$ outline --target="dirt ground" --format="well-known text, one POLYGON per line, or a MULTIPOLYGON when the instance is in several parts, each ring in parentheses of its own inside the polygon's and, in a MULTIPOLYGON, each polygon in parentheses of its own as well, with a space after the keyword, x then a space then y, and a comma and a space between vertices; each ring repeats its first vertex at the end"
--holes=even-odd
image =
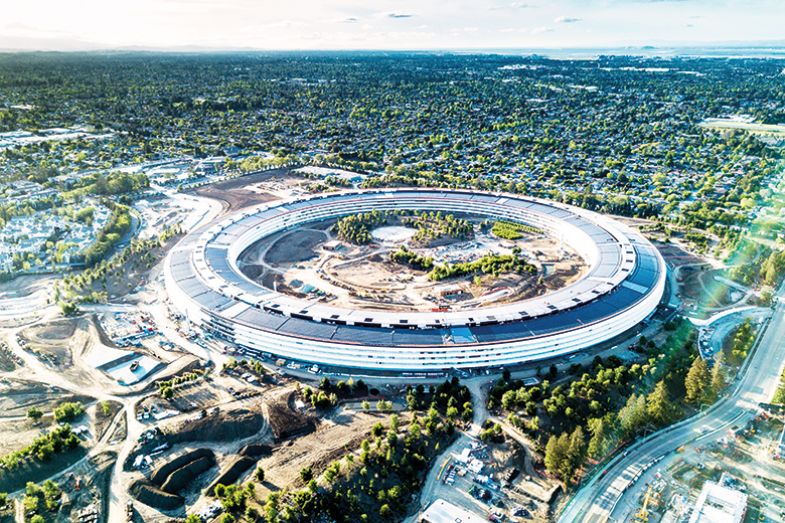
POLYGON ((722 270, 705 270, 685 268, 681 272, 680 290, 686 302, 693 304, 695 309, 713 309, 727 307, 737 302, 745 294, 720 281, 715 280, 715 276, 723 276, 722 270))
MULTIPOLYGON (((353 451, 358 449, 362 439, 366 438, 372 426, 378 422, 388 423, 388 415, 379 413, 368 413, 339 409, 336 414, 322 421, 315 432, 286 442, 276 448, 270 456, 261 460, 260 464, 265 471, 265 482, 257 490, 257 499, 263 499, 270 492, 298 484, 300 470, 307 466, 312 466, 315 477, 334 460, 346 454, 347 450, 353 451)), ((406 422, 406 414, 400 414, 402 425, 406 422)))
POLYGON ((105 432, 110 426, 111 422, 123 406, 119 403, 114 401, 110 401, 107 403, 108 407, 108 413, 104 414, 103 406, 100 402, 90 409, 90 414, 91 414, 94 426, 95 439, 100 440, 105 432))
POLYGON ((72 382, 92 388, 97 383, 103 383, 108 387, 116 386, 116 382, 100 371, 84 363, 83 360, 88 353, 100 340, 100 334, 91 317, 81 317, 62 320, 44 325, 30 327, 20 332, 20 339, 24 341, 24 349, 35 356, 48 367, 66 376, 72 382))
POLYGON ((508 254, 515 247, 521 248, 527 258, 540 268, 537 274, 505 274, 497 276, 486 275, 479 278, 464 276, 436 282, 429 279, 427 271, 415 270, 389 260, 390 254, 407 241, 403 239, 377 242, 360 246, 343 243, 335 250, 323 247, 324 242, 335 239, 328 227, 333 223, 317 222, 293 231, 262 239, 244 252, 240 258, 241 269, 249 277, 269 288, 303 298, 316 291, 324 299, 339 307, 385 310, 414 310, 425 311, 447 307, 453 310, 464 310, 528 299, 562 287, 576 281, 585 271, 584 263, 576 254, 549 237, 539 234, 528 234, 518 240, 500 240, 476 227, 474 239, 458 241, 440 241, 427 247, 415 247, 418 254, 432 257, 436 264, 471 261, 491 252, 508 254), (316 288, 304 287, 304 282, 316 288))
POLYGON ((60 485, 65 494, 66 503, 64 503, 58 516, 58 521, 67 521, 76 520, 75 515, 82 511, 94 508, 98 515, 98 522, 106 522, 108 515, 108 503, 110 494, 109 490, 111 477, 111 470, 118 456, 113 452, 105 452, 92 457, 83 464, 79 465, 73 472, 66 475, 60 485))
POLYGON ((672 266, 678 266, 700 264, 707 263, 704 259, 697 256, 687 251, 678 245, 671 243, 666 243, 658 242, 654 244, 668 263, 672 266))
POLYGON ((328 235, 321 231, 306 229, 307 230, 295 231, 285 235, 273 243, 267 251, 264 257, 265 262, 271 265, 289 263, 295 263, 307 260, 315 257, 314 249, 321 243, 328 239, 328 235))
POLYGON ((18 419, 8 420, 0 420, 0 455, 5 455, 22 448, 37 437, 44 435, 49 427, 47 423, 40 423, 36 425, 26 419, 16 420, 18 419))
POLYGON ((541 476, 534 466, 530 452, 516 441, 508 438, 505 443, 489 445, 489 471, 497 478, 501 478, 512 469, 518 469, 520 472, 506 491, 509 503, 524 507, 531 512, 534 521, 547 522, 550 509, 550 502, 553 496, 554 490, 559 483, 541 476))
POLYGON ((56 279, 56 276, 48 275, 31 275, 27 276, 20 276, 9 281, 0 283, 0 299, 7 298, 15 298, 28 296, 42 289, 47 289, 52 280, 56 279))
POLYGON ((75 318, 50 322, 44 325, 31 327, 22 331, 20 336, 26 343, 25 349, 34 354, 48 366, 55 369, 62 370, 73 366, 73 355, 84 353, 89 342, 88 320, 75 318))
POLYGON ((153 406, 161 410, 166 409, 187 412, 199 409, 205 409, 213 406, 234 399, 228 394, 222 394, 213 387, 203 381, 196 385, 185 388, 180 388, 176 389, 176 394, 169 400, 163 398, 158 395, 148 396, 137 405, 137 410, 141 409, 145 406, 149 408, 153 406))
POLYGON ((211 198, 223 202, 226 212, 230 212, 239 209, 277 199, 274 195, 256 190, 249 186, 274 179, 289 176, 290 169, 277 169, 256 174, 252 174, 198 188, 193 192, 200 196, 211 198))
MULTIPOLYGON (((66 401, 75 401, 79 400, 85 402, 94 401, 90 396, 78 396, 71 394, 64 390, 56 387, 26 380, 5 377, 0 379, 0 422, 5 419, 20 418, 25 416, 28 409, 35 406, 45 413, 50 412, 56 404, 66 401)), ((3 427, 3 423, 0 423, 0 431, 3 427)))

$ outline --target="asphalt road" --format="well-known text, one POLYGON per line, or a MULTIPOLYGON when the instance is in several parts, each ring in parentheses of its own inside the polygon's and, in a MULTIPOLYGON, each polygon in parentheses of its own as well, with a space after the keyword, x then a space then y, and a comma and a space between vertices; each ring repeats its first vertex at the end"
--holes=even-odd
MULTIPOLYGON (((759 402, 768 402, 777 389, 785 361, 785 307, 779 302, 766 329, 761 336, 757 347, 749 357, 732 387, 730 393, 699 415, 659 431, 637 442, 612 460, 603 471, 587 481, 570 501, 558 520, 562 523, 583 522, 598 523, 608 521, 624 521, 636 495, 636 486, 646 482, 648 476, 674 458, 677 449, 684 445, 700 445, 722 438, 735 426, 743 426, 757 415, 759 402)), ((785 297, 785 286, 780 288, 777 294, 780 298, 785 297)))

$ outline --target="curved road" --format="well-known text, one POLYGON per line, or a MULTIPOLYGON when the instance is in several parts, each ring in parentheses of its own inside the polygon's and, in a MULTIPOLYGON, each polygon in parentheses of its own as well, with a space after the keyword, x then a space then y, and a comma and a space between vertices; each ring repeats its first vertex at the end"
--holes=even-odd
MULTIPOLYGON (((779 378, 785 364, 785 305, 778 301, 771 320, 759 338, 757 345, 745 363, 732 387, 731 392, 700 414, 654 433, 634 444, 612 459, 603 472, 590 478, 569 502, 559 518, 559 523, 585 522, 598 523, 608 521, 623 521, 624 517, 620 514, 625 496, 631 497, 630 492, 641 477, 654 470, 661 459, 666 463, 673 458, 677 449, 683 445, 700 444, 721 438, 734 426, 743 426, 759 413, 758 403, 769 401, 779 385, 779 378)), ((785 284, 776 292, 779 299, 785 296, 785 284)))

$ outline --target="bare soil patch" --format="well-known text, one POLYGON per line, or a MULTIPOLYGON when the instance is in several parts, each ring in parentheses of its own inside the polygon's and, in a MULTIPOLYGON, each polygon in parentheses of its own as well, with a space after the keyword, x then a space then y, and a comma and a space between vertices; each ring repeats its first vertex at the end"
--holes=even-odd
POLYGON ((316 256, 314 248, 328 238, 327 233, 314 230, 298 230, 285 235, 278 239, 269 249, 265 254, 264 261, 271 264, 289 264, 307 260, 316 256))
MULTIPOLYGON (((361 441, 369 435, 372 426, 378 422, 388 423, 388 415, 343 411, 332 420, 323 421, 314 432, 287 442, 274 449, 272 455, 259 461, 265 472, 265 481, 257 491, 259 500, 268 492, 299 484, 300 478, 299 473, 304 467, 311 466, 316 477, 335 460, 359 448, 361 441)), ((406 414, 400 414, 402 423, 406 420, 406 414)))
POLYGON ((107 414, 104 414, 103 404, 100 401, 94 408, 94 431, 96 440, 100 440, 115 418, 118 412, 122 409, 122 405, 118 402, 114 401, 107 402, 108 410, 107 414))
POLYGON ((87 404, 95 399, 91 397, 72 394, 60 388, 38 382, 9 378, 0 378, 0 419, 14 417, 24 417, 29 407, 37 407, 45 413, 50 412, 59 403, 69 401, 80 401, 87 404))
POLYGON ((171 444, 199 441, 227 441, 238 440, 249 437, 259 432, 264 426, 264 418, 257 404, 252 408, 237 408, 224 411, 215 409, 197 421, 193 419, 168 425, 163 429, 167 440, 171 444))
POLYGON ((77 513, 91 506, 97 508, 98 522, 106 522, 108 517, 109 498, 110 494, 109 490, 111 478, 111 472, 117 457, 116 452, 103 452, 92 457, 83 464, 78 465, 73 472, 67 474, 60 483, 61 488, 67 493, 69 502, 63 504, 58 515, 58 521, 68 521, 77 520, 77 513))
POLYGON ((287 389, 276 394, 264 402, 264 411, 274 437, 277 442, 283 440, 296 436, 306 434, 312 431, 316 428, 316 419, 311 415, 297 410, 293 405, 295 394, 292 389, 287 389))
POLYGON ((277 199, 274 195, 255 191, 247 186, 275 178, 287 176, 291 173, 289 168, 284 168, 251 174, 225 181, 197 188, 192 192, 197 195, 214 199, 223 202, 227 213, 253 205, 277 199))
MULTIPOLYGON (((422 241, 398 239, 396 235, 364 245, 342 242, 335 247, 322 244, 332 236, 316 231, 326 231, 336 220, 309 223, 293 231, 263 238, 248 248, 240 258, 242 272, 265 287, 301 298, 320 297, 337 307, 395 311, 469 310, 533 298, 563 287, 576 281, 586 270, 585 262, 566 245, 542 233, 522 235, 519 239, 508 240, 495 237, 477 217, 466 216, 474 228, 470 237, 461 239, 446 234, 422 241), (439 281, 430 280, 428 270, 414 268, 391 260, 391 254, 404 244, 423 258, 432 258, 434 265, 472 262, 486 255, 518 253, 539 269, 536 274, 512 272, 494 275, 470 274, 439 281)), ((383 226, 375 228, 372 232, 398 223, 398 217, 391 217, 383 226)))

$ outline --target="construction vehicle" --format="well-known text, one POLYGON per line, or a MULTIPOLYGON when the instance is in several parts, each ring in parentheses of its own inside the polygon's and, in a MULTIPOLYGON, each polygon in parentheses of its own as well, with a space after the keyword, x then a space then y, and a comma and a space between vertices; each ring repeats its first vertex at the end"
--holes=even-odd
POLYGON ((634 518, 634 523, 647 523, 649 520, 649 510, 648 506, 652 498, 652 487, 649 485, 644 496, 644 500, 641 508, 636 514, 634 518))

